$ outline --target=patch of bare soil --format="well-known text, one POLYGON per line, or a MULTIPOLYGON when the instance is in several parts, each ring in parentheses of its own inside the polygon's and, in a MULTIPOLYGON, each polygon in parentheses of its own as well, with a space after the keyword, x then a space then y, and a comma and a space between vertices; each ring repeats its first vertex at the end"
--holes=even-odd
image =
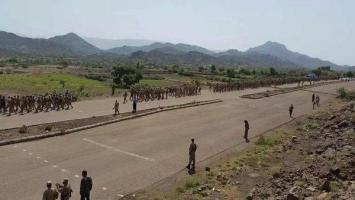
POLYGON ((355 102, 333 105, 325 111, 298 119, 287 125, 259 138, 254 145, 237 155, 232 156, 216 163, 216 166, 207 167, 196 174, 174 185, 168 190, 152 189, 125 196, 123 199, 182 199, 186 200, 201 199, 246 199, 250 200, 259 199, 313 200, 332 199, 355 199, 355 135, 354 131, 355 119, 355 102))
POLYGON ((338 81, 333 81, 331 82, 322 82, 310 85, 308 85, 301 87, 280 88, 278 88, 274 90, 267 90, 267 91, 250 94, 245 95, 241 96, 241 98, 258 99, 277 95, 286 93, 293 92, 299 90, 309 89, 309 88, 321 86, 336 83, 340 82, 338 81))

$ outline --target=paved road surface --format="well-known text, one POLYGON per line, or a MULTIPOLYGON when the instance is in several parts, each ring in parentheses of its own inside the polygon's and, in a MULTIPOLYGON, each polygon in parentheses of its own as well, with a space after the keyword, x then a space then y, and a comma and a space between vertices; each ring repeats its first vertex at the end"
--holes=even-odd
MULTIPOLYGON (((117 199, 120 194, 125 194, 147 186, 182 169, 186 165, 187 157, 187 150, 191 137, 195 138, 198 146, 197 155, 197 160, 201 160, 227 148, 242 140, 243 120, 248 118, 251 128, 249 133, 253 136, 290 120, 288 116, 288 107, 290 103, 294 103, 296 116, 306 113, 311 112, 311 92, 305 91, 299 91, 257 100, 241 99, 236 92, 224 94, 220 97, 225 101, 221 103, 166 112, 83 131, 74 134, 14 145, 0 147, 0 189, 1 199, 8 200, 17 199, 40 200, 47 179, 58 183, 64 178, 68 178, 74 190, 73 199, 78 199, 78 188, 80 181, 80 173, 83 168, 87 169, 94 182, 93 200, 104 200, 117 199)), ((341 86, 355 89, 355 82, 350 82, 313 88, 313 91, 334 92, 341 86)), ((334 98, 335 95, 321 94, 321 105, 334 98)))
MULTIPOLYGON (((14 115, 10 116, 0 115, 0 129, 6 129, 10 128, 19 127, 23 125, 33 125, 37 124, 76 119, 112 114, 113 114, 113 108, 116 98, 109 98, 105 99, 95 100, 82 101, 73 103, 74 109, 70 110, 58 111, 45 112, 37 113, 32 113, 21 115, 14 115)), ((144 109, 153 108, 161 106, 175 105, 187 103, 194 101, 209 100, 220 97, 218 95, 214 95, 207 91, 202 91, 202 95, 178 98, 168 98, 168 100, 138 103, 138 109, 144 109)), ((119 99, 120 103, 120 112, 132 112, 132 104, 131 102, 123 104, 123 99, 119 99)), ((266 90, 266 87, 257 89, 241 91, 243 94, 247 92, 255 92, 259 91, 266 90)))

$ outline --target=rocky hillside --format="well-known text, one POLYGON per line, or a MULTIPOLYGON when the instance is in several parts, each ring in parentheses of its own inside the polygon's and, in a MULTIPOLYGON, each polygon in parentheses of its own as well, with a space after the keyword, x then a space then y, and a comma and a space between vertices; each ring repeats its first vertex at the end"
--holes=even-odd
POLYGON ((202 168, 193 176, 182 178, 176 183, 165 183, 171 187, 169 191, 164 184, 138 193, 125 196, 123 200, 150 199, 178 199, 182 200, 193 199, 197 200, 232 199, 262 200, 267 199, 304 200, 336 200, 340 199, 347 200, 354 199, 355 189, 355 135, 354 131, 355 119, 355 102, 348 103, 338 102, 333 104, 324 111, 297 119, 288 125, 277 129, 255 141, 255 145, 242 152, 235 153, 209 167, 202 168))

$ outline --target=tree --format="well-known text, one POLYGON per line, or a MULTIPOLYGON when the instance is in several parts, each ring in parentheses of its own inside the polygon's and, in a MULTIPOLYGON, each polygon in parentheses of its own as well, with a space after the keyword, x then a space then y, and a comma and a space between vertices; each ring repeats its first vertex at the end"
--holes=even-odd
POLYGON ((320 77, 322 73, 322 70, 319 68, 312 70, 312 72, 318 77, 320 77))
POLYGON ((232 78, 236 77, 235 76, 235 72, 234 69, 229 68, 228 70, 227 68, 227 77, 232 78))
POLYGON ((225 67, 222 67, 218 68, 218 71, 221 73, 223 73, 225 69, 223 68, 225 67))
POLYGON ((271 75, 273 76, 278 74, 278 72, 272 67, 271 66, 269 70, 270 74, 271 75))
POLYGON ((216 66, 215 65, 211 65, 210 69, 211 71, 211 73, 215 73, 216 71, 216 66))
POLYGON ((200 66, 198 67, 198 71, 202 73, 203 71, 204 73, 204 67, 200 66))
POLYGON ((353 72, 349 71, 346 73, 346 77, 348 77, 352 78, 354 76, 353 72))
POLYGON ((125 88, 129 88, 132 85, 139 82, 143 77, 140 71, 133 67, 127 66, 115 66, 113 69, 113 71, 111 73, 113 80, 113 87, 125 88))
POLYGON ((244 68, 241 68, 239 71, 240 74, 249 75, 250 75, 250 71, 244 68))
POLYGON ((65 60, 62 60, 60 63, 62 66, 63 67, 65 68, 68 67, 69 63, 65 60))

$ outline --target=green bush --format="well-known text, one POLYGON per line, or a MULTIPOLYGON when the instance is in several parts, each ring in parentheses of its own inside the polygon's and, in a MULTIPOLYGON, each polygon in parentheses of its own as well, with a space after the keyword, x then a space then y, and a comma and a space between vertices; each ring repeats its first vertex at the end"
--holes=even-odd
POLYGON ((339 88, 338 90, 338 94, 339 94, 338 98, 348 100, 355 100, 355 91, 349 91, 342 87, 343 88, 339 88))
POLYGON ((279 143, 279 139, 275 138, 270 136, 271 137, 265 137, 262 135, 261 135, 258 140, 257 140, 255 144, 257 145, 264 146, 272 146, 279 143))

